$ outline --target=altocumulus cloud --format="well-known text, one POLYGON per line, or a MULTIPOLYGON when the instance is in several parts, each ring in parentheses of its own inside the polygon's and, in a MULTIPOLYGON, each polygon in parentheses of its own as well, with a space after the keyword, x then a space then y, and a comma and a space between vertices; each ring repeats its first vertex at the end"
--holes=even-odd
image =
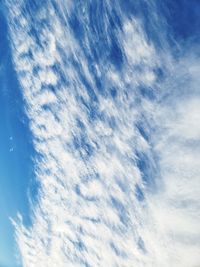
POLYGON ((152 26, 159 32, 161 49, 149 38, 143 23, 144 18, 124 11, 123 4, 117 0, 114 7, 112 1, 76 3, 62 0, 58 2, 48 1, 44 4, 16 1, 14 5, 8 0, 10 37, 12 43, 13 59, 21 86, 33 136, 33 141, 37 154, 35 158, 35 173, 40 185, 37 202, 32 208, 32 224, 29 228, 24 225, 21 216, 15 224, 17 241, 23 266, 32 267, 68 267, 73 266, 98 267, 113 266, 128 267, 132 266, 175 267, 197 267, 200 261, 199 188, 200 129, 198 123, 200 118, 199 67, 198 56, 192 52, 180 56, 178 60, 173 58, 169 47, 164 40, 164 25, 158 15, 154 4, 150 0, 146 12, 151 12, 153 20, 152 26))

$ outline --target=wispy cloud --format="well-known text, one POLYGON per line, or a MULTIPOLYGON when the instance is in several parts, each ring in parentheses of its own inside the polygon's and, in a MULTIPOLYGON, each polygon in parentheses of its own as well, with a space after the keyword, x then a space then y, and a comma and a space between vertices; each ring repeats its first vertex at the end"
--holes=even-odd
MULTIPOLYGON (((28 228, 24 225, 22 218, 15 224, 17 241, 24 266, 32 267, 77 266, 118 266, 122 267, 139 266, 172 266, 198 267, 199 253, 199 180, 199 105, 197 65, 190 63, 197 60, 190 56, 182 58, 179 63, 173 61, 168 50, 164 58, 171 64, 163 83, 159 82, 159 75, 155 71, 164 65, 153 44, 147 38, 141 22, 133 17, 128 19, 122 16, 122 25, 113 30, 114 42, 108 34, 106 39, 96 41, 93 38, 101 25, 95 25, 93 36, 86 4, 80 7, 81 13, 79 23, 73 12, 73 3, 61 1, 59 5, 49 1, 45 6, 35 7, 35 13, 20 1, 15 5, 9 5, 9 14, 10 36, 13 48, 13 58, 24 95, 35 147, 38 154, 35 159, 35 172, 40 185, 37 205, 33 206, 32 226, 28 228), (101 51, 101 47, 94 47, 102 42, 107 45, 108 51, 101 51), (112 56, 116 49, 121 56, 114 62, 112 56), (96 59, 95 54, 104 53, 96 59)), ((105 26, 109 15, 112 16, 109 0, 107 1, 108 9, 101 19, 105 26)), ((116 12, 121 12, 116 4, 116 12)))

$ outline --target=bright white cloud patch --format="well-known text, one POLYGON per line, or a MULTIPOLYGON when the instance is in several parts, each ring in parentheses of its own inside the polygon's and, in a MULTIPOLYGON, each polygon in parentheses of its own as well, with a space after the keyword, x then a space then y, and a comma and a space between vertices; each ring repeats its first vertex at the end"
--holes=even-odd
MULTIPOLYGON (((35 146, 38 156, 35 160, 35 170, 41 187, 37 205, 33 207, 32 224, 31 228, 26 228, 21 221, 15 224, 17 241, 24 267, 68 267, 73 266, 100 267, 111 266, 128 267, 132 266, 175 267, 197 267, 200 261, 199 194, 199 161, 200 147, 199 143, 200 131, 199 127, 200 101, 196 84, 198 75, 195 67, 188 66, 189 70, 181 63, 171 63, 173 69, 162 85, 157 80, 155 69, 162 66, 153 44, 148 41, 140 22, 136 18, 123 19, 123 31, 118 29, 116 33, 118 45, 123 53, 123 62, 120 70, 107 59, 102 57, 91 66, 88 58, 93 56, 90 43, 94 42, 87 24, 88 18, 85 7, 81 9, 86 27, 78 32, 84 40, 81 45, 73 32, 70 19, 73 11, 73 2, 61 1, 56 10, 50 0, 44 7, 39 7, 36 14, 24 10, 22 1, 10 6, 9 26, 13 49, 13 58, 23 91, 35 146), (93 72, 102 81, 102 88, 98 89, 93 72), (183 77, 186 82, 180 87, 183 77), (179 91, 183 92, 180 98, 179 91)), ((108 35, 108 47, 112 41, 108 35)), ((170 56, 166 55, 167 63, 170 56)))

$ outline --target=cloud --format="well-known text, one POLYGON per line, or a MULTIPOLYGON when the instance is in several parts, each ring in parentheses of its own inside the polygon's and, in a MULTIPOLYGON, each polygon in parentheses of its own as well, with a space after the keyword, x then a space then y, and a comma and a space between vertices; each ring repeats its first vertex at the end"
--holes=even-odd
MULTIPOLYGON (((199 179, 199 150, 197 146, 199 135, 198 117, 199 111, 196 80, 198 76, 197 65, 191 66, 192 57, 182 58, 179 63, 173 61, 169 51, 166 55, 166 62, 170 62, 174 69, 166 71, 167 76, 161 84, 154 69, 162 68, 163 64, 153 44, 147 40, 141 22, 134 18, 123 18, 122 30, 114 31, 117 42, 109 46, 111 39, 105 41, 108 50, 117 45, 121 52, 121 69, 108 57, 94 61, 94 42, 88 22, 89 18, 85 6, 82 10, 85 23, 82 30, 81 41, 74 32, 70 23, 73 8, 62 2, 55 7, 50 1, 44 6, 40 6, 34 15, 25 10, 21 0, 18 4, 9 6, 9 17, 10 37, 12 44, 13 58, 23 92, 37 154, 35 160, 35 173, 40 185, 37 204, 33 207, 32 226, 28 228, 24 225, 21 216, 15 225, 17 241, 21 255, 23 266, 33 267, 76 266, 152 266, 156 267, 181 266, 197 266, 199 258, 199 229, 198 225, 199 179), (191 86, 191 90, 187 90, 187 86, 191 86), (18 20, 14 21, 17 13, 18 20)), ((103 26, 110 14, 109 11, 103 15, 103 26)), ((96 54, 102 49, 96 46, 96 54)))

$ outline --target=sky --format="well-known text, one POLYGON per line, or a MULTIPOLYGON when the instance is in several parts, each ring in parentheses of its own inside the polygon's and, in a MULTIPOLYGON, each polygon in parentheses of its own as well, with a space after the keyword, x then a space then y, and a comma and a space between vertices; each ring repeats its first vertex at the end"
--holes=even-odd
POLYGON ((200 206, 200 174, 199 170, 200 160, 200 91, 199 87, 200 55, 200 5, 198 0, 132 1, 96 1, 49 0, 44 3, 38 0, 0 0, 0 267, 52 267, 56 266, 111 267, 128 267, 133 266, 146 267, 198 267, 200 263, 200 206))
POLYGON ((10 45, 8 39, 8 32, 6 18, 1 10, 0 17, 0 65, 0 78, 1 82, 0 99, 0 119, 1 123, 0 136, 0 206, 1 213, 0 218, 0 266, 4 267, 17 266, 16 261, 17 247, 14 240, 14 230, 11 222, 11 218, 16 218, 17 212, 22 213, 26 222, 29 223, 28 191, 30 191, 29 186, 35 184, 32 182, 33 176, 32 158, 33 148, 31 143, 30 132, 28 126, 28 120, 24 108, 24 104, 22 95, 20 88, 12 62, 11 56, 10 45))

